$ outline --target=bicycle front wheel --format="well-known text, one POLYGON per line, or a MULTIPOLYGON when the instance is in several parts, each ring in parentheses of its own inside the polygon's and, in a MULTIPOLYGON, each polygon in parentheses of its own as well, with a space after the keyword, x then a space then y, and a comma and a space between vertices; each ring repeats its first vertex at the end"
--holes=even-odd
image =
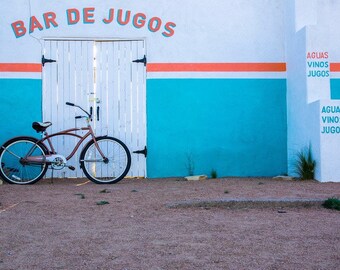
POLYGON ((96 137, 97 147, 93 140, 88 143, 82 151, 80 157, 80 165, 86 176, 92 181, 99 184, 113 184, 118 182, 124 178, 127 174, 130 168, 131 164, 131 156, 129 151, 127 147, 124 143, 117 139, 112 137, 96 137), (104 155, 104 159, 101 155, 98 150, 97 145, 104 155))
POLYGON ((46 147, 43 144, 37 143, 38 139, 31 137, 17 137, 8 141, 1 147, 0 152, 0 175, 2 179, 9 183, 14 184, 32 184, 40 180, 45 174, 48 167, 46 163, 42 164, 24 162, 24 158, 28 155, 32 157, 39 157, 43 160, 46 155, 47 151, 46 147))

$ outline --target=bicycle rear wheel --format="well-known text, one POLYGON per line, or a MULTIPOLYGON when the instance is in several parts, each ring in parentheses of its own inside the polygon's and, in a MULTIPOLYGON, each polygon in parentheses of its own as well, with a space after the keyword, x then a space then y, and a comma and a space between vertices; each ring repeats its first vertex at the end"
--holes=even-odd
POLYGON ((44 145, 40 143, 37 144, 37 139, 33 137, 17 137, 8 141, 1 147, 0 152, 0 175, 2 179, 9 183, 14 184, 32 184, 40 180, 45 174, 48 167, 47 163, 43 164, 35 164, 23 162, 23 158, 31 151, 30 156, 46 156, 48 151, 44 145))
POLYGON ((98 150, 93 140, 88 143, 82 151, 80 157, 80 165, 86 176, 92 181, 99 184, 113 184, 118 182, 124 178, 127 174, 130 168, 131 164, 131 156, 129 151, 127 147, 124 143, 117 139, 112 137, 97 137, 96 140, 99 147, 105 156, 106 159, 103 159, 98 150))

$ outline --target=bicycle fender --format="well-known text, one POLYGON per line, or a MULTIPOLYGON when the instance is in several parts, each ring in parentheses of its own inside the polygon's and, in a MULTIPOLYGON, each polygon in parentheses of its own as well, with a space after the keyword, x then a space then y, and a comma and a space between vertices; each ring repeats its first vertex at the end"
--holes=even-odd
MULTIPOLYGON (((88 145, 92 144, 94 141, 92 138, 91 140, 87 142, 85 146, 83 147, 81 152, 88 147, 88 145)), ((96 141, 100 139, 106 138, 110 137, 108 135, 105 135, 96 137, 95 138, 96 141)))
POLYGON ((3 145, 10 141, 20 139, 29 139, 33 140, 37 142, 40 140, 35 137, 31 136, 16 136, 14 137, 13 137, 9 139, 5 142, 4 141, 3 145))

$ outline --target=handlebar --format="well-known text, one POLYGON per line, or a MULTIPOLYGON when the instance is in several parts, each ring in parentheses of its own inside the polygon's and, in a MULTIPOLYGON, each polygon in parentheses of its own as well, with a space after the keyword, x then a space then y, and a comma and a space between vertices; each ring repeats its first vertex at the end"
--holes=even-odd
MULTIPOLYGON (((70 102, 66 102, 66 105, 71 106, 77 107, 87 114, 88 118, 92 121, 92 115, 90 114, 81 107, 80 106, 70 102)), ((81 116, 79 117, 80 116, 76 116, 76 119, 81 118, 82 118, 81 116)))

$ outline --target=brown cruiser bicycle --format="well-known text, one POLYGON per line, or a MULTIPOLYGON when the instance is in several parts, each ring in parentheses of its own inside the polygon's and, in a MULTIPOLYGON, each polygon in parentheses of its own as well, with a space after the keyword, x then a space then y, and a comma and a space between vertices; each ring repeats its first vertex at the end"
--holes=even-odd
POLYGON ((76 169, 72 166, 67 165, 67 161, 76 153, 82 143, 89 137, 90 141, 85 145, 81 151, 79 162, 80 166, 87 178, 96 183, 101 184, 111 184, 116 183, 123 179, 129 171, 131 164, 131 155, 126 145, 121 141, 115 138, 107 136, 96 137, 91 126, 92 116, 81 107, 66 101, 66 105, 77 107, 85 112, 86 116, 76 116, 77 119, 81 118, 85 118, 87 124, 85 127, 68 129, 52 134, 47 134, 46 129, 53 124, 50 122, 33 122, 32 127, 38 132, 44 133, 41 140, 34 137, 24 136, 16 137, 9 140, 2 145, 0 149, 0 177, 10 184, 33 184, 40 180, 46 173, 49 166, 56 171, 66 167, 72 170, 76 169), (57 136, 64 136, 66 135, 78 138, 79 140, 70 154, 66 157, 57 153, 52 143, 51 138, 57 136), (78 130, 88 131, 82 136, 75 134, 78 130))

